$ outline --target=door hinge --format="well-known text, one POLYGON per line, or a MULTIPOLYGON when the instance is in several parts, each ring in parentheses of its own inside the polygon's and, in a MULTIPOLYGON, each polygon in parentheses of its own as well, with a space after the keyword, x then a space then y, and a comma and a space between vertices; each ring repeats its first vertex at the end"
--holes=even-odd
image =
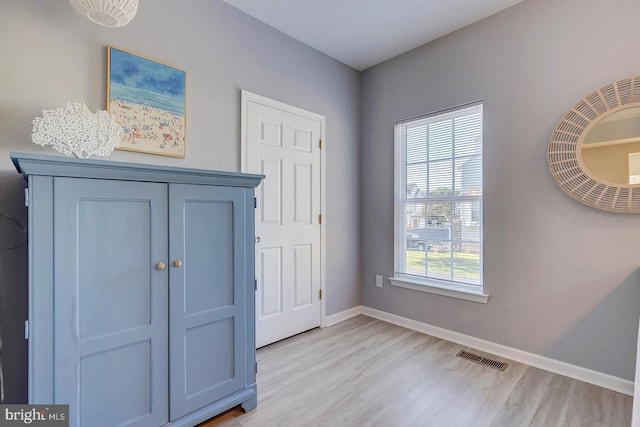
POLYGON ((258 371, 258 364, 259 363, 255 362, 255 372, 257 375, 258 371))
POLYGON ((25 320, 24 326, 25 340, 28 340, 29 338, 29 320, 25 320))
POLYGON ((257 198, 254 197, 254 209, 258 208, 257 207, 257 198))
POLYGON ((319 292, 319 299, 322 300, 323 294, 322 289, 320 289, 319 292))
POLYGON ((319 149, 322 149, 322 139, 319 139, 319 149))
POLYGON ((318 217, 319 224, 322 224, 322 214, 319 214, 318 217))
POLYGON ((257 279, 254 279, 254 288, 256 292, 257 290, 257 279))
POLYGON ((29 205, 29 189, 28 187, 24 189, 25 205, 25 207, 28 207, 29 205))

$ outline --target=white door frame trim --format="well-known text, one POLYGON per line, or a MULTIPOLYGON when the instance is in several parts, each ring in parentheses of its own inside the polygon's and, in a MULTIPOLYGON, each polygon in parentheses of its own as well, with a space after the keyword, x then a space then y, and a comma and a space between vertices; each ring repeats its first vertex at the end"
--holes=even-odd
POLYGON ((241 117, 240 121, 241 157, 241 172, 249 172, 248 145, 247 137, 248 133, 248 103, 252 102, 263 105, 268 107, 275 108, 310 119, 319 121, 321 126, 320 136, 322 143, 322 147, 320 150, 320 213, 322 216, 320 243, 320 288, 322 293, 320 327, 326 327, 326 297, 327 299, 326 287, 326 209, 326 117, 322 115, 299 108, 252 92, 241 89, 241 117))

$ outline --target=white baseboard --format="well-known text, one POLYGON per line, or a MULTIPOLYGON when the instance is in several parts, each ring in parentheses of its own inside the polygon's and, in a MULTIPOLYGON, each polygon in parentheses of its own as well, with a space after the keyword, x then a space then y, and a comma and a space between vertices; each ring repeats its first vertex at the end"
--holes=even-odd
POLYGON ((634 382, 546 357, 481 339, 392 314, 382 311, 362 306, 358 306, 328 317, 326 324, 330 326, 361 314, 452 342, 531 366, 608 389, 628 395, 633 397, 634 382))
POLYGON ((331 326, 356 316, 362 314, 363 306, 357 306, 335 314, 326 317, 325 322, 325 326, 331 326))

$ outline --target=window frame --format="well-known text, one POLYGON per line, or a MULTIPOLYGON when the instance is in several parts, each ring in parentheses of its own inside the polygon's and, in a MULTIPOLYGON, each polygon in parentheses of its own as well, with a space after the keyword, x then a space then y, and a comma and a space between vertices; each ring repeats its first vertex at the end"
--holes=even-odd
MULTIPOLYGON (((407 253, 405 238, 406 230, 404 208, 408 200, 405 189, 403 185, 406 178, 406 160, 402 154, 406 149, 407 138, 402 138, 402 129, 404 125, 441 116, 454 115, 468 109, 481 106, 482 110, 482 133, 484 138, 484 105, 482 100, 477 101, 401 120, 396 121, 394 127, 394 253, 394 277, 389 278, 392 285, 399 287, 482 303, 486 303, 490 296, 485 293, 483 268, 484 228, 483 214, 484 190, 484 169, 482 165, 482 192, 478 199, 480 204, 479 215, 479 245, 480 263, 479 267, 480 281, 479 285, 399 272, 402 253, 407 253)), ((465 197, 445 196, 441 198, 454 202, 464 201, 465 197)), ((484 160, 484 142, 482 142, 482 149, 481 166, 484 160)), ((426 204, 429 197, 416 200, 426 204)), ((442 121, 447 120, 443 116, 442 121)), ((454 153, 452 159, 456 158, 454 153)))

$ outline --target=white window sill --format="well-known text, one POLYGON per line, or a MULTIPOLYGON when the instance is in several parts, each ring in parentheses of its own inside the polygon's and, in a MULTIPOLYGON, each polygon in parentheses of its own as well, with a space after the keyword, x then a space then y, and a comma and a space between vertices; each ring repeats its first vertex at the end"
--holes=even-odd
POLYGON ((487 303, 490 295, 479 292, 463 289, 445 284, 440 282, 427 279, 423 281, 401 277, 390 277, 389 279, 392 285, 399 287, 430 293, 466 300, 481 303, 487 303))

